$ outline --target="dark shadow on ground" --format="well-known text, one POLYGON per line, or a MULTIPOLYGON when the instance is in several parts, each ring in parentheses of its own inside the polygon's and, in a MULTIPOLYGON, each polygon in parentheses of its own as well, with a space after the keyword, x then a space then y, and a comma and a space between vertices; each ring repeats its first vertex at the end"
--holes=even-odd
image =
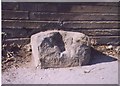
POLYGON ((98 51, 93 48, 91 48, 91 59, 88 65, 91 65, 99 63, 102 63, 115 61, 118 60, 112 57, 102 53, 103 52, 98 51))

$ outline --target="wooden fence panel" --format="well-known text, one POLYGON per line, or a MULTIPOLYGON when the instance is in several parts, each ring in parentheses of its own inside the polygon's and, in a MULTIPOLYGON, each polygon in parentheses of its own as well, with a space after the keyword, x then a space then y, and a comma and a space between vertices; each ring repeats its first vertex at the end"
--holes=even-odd
POLYGON ((120 41, 119 43, 120 37, 120 26, 119 28, 120 22, 120 17, 119 19, 120 14, 118 13, 118 9, 120 9, 120 7, 118 3, 116 2, 103 2, 105 3, 99 2, 95 2, 87 3, 83 2, 79 3, 60 3, 54 2, 50 3, 26 2, 2 2, 2 32, 5 32, 6 35, 1 36, 4 38, 3 42, 9 43, 7 42, 14 43, 26 43, 30 42, 30 39, 31 35, 41 31, 51 30, 55 29, 68 31, 81 32, 89 36, 91 40, 91 44, 99 45, 104 44, 108 45, 106 44, 120 45, 120 41))

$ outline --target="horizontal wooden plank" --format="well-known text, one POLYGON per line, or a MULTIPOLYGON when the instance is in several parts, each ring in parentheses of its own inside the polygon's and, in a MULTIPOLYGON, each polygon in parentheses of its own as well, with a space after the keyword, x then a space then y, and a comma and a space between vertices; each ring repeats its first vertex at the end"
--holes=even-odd
POLYGON ((120 45, 120 41, 118 40, 120 40, 120 36, 94 36, 96 37, 91 36, 90 38, 91 40, 91 44, 96 45, 111 45, 109 44, 114 45, 120 45))
POLYGON ((36 29, 34 28, 39 28, 44 30, 45 28, 47 29, 51 29, 49 28, 54 29, 54 28, 58 29, 63 27, 64 28, 74 28, 72 29, 77 28, 112 28, 110 29, 115 28, 119 28, 118 25, 120 22, 116 21, 66 21, 62 22, 58 21, 33 21, 21 20, 17 21, 19 20, 3 20, 2 23, 2 28, 32 28, 36 29))
POLYGON ((95 23, 101 24, 106 23, 110 24, 114 23, 118 23, 116 24, 120 23, 120 21, 64 21, 64 23, 92 23, 90 24, 95 23))
POLYGON ((8 5, 21 4, 26 3, 26 4, 30 3, 35 4, 35 3, 44 4, 46 3, 51 4, 69 4, 74 5, 72 4, 79 5, 88 5, 92 6, 90 5, 101 6, 118 6, 120 4, 117 2, 2 2, 2 5, 8 6, 8 5))
MULTIPOLYGON (((111 45, 109 44, 114 45, 120 45, 120 41, 118 40, 120 40, 120 36, 99 36, 95 37, 90 37, 90 41, 92 45, 111 45)), ((2 42, 7 43, 11 43, 24 44, 22 45, 29 43, 30 43, 30 38, 15 38, 13 39, 7 39, 4 41, 2 42)))
POLYGON ((60 26, 59 21, 35 21, 21 20, 3 20, 2 23, 2 28, 30 28, 28 29, 34 28, 38 28, 42 30, 48 29, 52 28, 50 29, 55 28, 60 28, 60 26))
POLYGON ((39 3, 19 3, 19 7, 20 5, 19 10, 22 10, 27 11, 25 10, 30 11, 55 11, 57 7, 56 6, 55 4, 41 3, 37 2, 39 3))
POLYGON ((35 4, 31 3, 21 3, 20 6, 19 10, 30 11, 42 11, 46 12, 44 11, 48 12, 46 11, 51 12, 118 12, 118 7, 116 6, 106 6, 108 5, 101 6, 97 6, 92 4, 90 5, 91 4, 87 5, 76 4, 66 3, 43 3, 45 4, 41 3, 33 3, 35 4))
MULTIPOLYGON (((72 29, 67 29, 63 28, 63 30, 61 27, 61 30, 70 31, 77 32, 81 32, 89 36, 120 36, 120 29, 84 29, 82 28, 74 29, 70 28, 72 29)), ((27 37, 31 37, 31 35, 32 35, 39 32, 44 31, 40 29, 24 29, 26 28, 20 29, 15 29, 3 28, 2 31, 3 32, 6 34, 3 38, 18 38, 27 37)))
POLYGON ((80 32, 81 32, 89 36, 120 36, 120 29, 89 29, 83 28, 85 29, 81 28, 75 29, 69 28, 71 29, 66 28, 65 30, 67 31, 80 32))
POLYGON ((17 2, 2 2, 2 10, 18 10, 19 7, 17 2))
POLYGON ((118 6, 119 3, 117 2, 84 2, 80 4, 85 5, 91 5, 104 6, 118 6))
POLYGON ((38 29, 24 29, 26 28, 18 29, 14 29, 10 28, 12 29, 9 28, 5 29, 7 28, 3 28, 2 31, 3 32, 7 35, 3 35, 4 37, 2 38, 22 38, 29 37, 30 39, 30 36, 38 32, 42 31, 44 30, 38 29))
POLYGON ((103 28, 101 29, 106 28, 112 28, 110 29, 115 28, 119 28, 118 25, 119 23, 120 25, 120 22, 118 21, 64 21, 63 23, 63 27, 66 28, 103 28))
POLYGON ((29 19, 28 16, 28 12, 24 11, 2 11, 2 19, 29 19))
POLYGON ((30 43, 30 38, 16 38, 12 39, 7 39, 1 42, 7 44, 12 44, 13 43, 18 44, 24 46, 26 44, 30 43))
MULTIPOLYGON (((88 5, 93 6, 91 5, 100 6, 118 6, 118 2, 71 2, 68 4, 73 4, 77 5, 75 4, 82 5, 88 5)), ((60 4, 66 3, 64 2, 60 4)), ((67 1, 66 4, 68 3, 67 1)))
POLYGON ((31 12, 30 15, 30 19, 35 20, 56 20, 60 21, 67 20, 118 20, 118 13, 63 13, 49 12, 31 12))

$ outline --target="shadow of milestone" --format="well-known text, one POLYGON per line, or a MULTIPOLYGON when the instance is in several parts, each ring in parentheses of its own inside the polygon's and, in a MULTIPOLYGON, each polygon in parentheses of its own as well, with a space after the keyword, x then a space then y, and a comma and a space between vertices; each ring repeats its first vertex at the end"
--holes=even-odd
POLYGON ((93 65, 98 63, 102 63, 115 61, 118 60, 112 57, 102 53, 102 52, 99 51, 94 49, 95 48, 91 48, 91 59, 88 65, 93 65))

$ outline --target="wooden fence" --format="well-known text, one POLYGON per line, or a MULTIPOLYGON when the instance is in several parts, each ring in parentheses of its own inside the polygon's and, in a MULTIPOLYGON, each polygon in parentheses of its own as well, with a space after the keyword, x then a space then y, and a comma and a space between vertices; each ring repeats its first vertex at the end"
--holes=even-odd
POLYGON ((119 26, 120 22, 120 18, 119 17, 120 15, 118 11, 119 7, 119 3, 115 2, 113 2, 107 3, 109 2, 104 3, 100 2, 90 3, 76 2, 78 3, 50 3, 26 2, 2 2, 2 32, 5 32, 6 34, 7 35, 3 36, 5 40, 2 41, 7 42, 9 42, 26 43, 30 41, 30 36, 35 33, 42 31, 44 31, 54 29, 69 31, 81 32, 89 36, 91 40, 91 43, 97 45, 105 45, 109 44, 118 45, 120 44, 120 30, 119 26))

